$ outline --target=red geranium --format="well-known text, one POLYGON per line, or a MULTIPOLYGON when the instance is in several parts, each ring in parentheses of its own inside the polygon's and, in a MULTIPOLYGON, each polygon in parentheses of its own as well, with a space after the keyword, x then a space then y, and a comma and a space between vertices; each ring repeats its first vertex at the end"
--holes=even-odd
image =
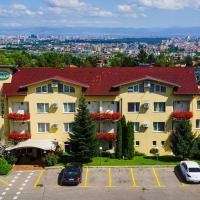
POLYGON ((193 113, 191 112, 173 112, 172 115, 173 118, 181 119, 186 118, 184 119, 189 119, 193 117, 193 113))
POLYGON ((120 119, 122 115, 120 114, 122 113, 91 113, 92 118, 96 120, 116 120, 120 119))
POLYGON ((117 134, 115 133, 97 133, 97 135, 96 135, 98 139, 105 140, 110 140, 115 141, 117 137, 117 134))
POLYGON ((31 134, 29 133, 25 133, 21 134, 14 131, 9 134, 9 138, 15 140, 26 140, 31 138, 31 134))
POLYGON ((8 116, 9 119, 16 120, 21 120, 25 121, 30 119, 30 114, 28 113, 23 114, 15 113, 9 113, 8 116))

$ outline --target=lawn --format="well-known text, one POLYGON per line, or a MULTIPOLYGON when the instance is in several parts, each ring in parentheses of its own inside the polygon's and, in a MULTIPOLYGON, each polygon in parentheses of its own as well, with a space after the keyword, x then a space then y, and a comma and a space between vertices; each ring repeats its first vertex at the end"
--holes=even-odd
POLYGON ((134 165, 136 166, 139 165, 177 165, 180 161, 179 159, 172 156, 160 156, 158 160, 158 162, 155 157, 139 156, 135 156, 134 159, 130 160, 120 160, 111 158, 101 157, 102 158, 98 157, 93 158, 92 162, 84 165, 87 166, 124 166, 134 165))

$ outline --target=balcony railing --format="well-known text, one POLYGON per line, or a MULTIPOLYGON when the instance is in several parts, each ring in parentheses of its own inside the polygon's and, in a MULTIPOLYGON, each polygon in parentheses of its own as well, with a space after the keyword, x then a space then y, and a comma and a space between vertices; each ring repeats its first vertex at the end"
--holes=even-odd
POLYGON ((173 117, 171 118, 178 119, 191 119, 193 117, 193 113, 191 112, 186 112, 182 111, 184 112, 173 112, 171 116, 173 117))
POLYGON ((22 134, 15 131, 12 132, 8 135, 10 139, 17 140, 15 141, 23 140, 27 140, 31 138, 31 134, 29 133, 24 133, 22 134))
POLYGON ((98 139, 104 140, 115 141, 117 137, 117 134, 115 133, 97 133, 96 136, 98 139))
POLYGON ((91 113, 91 117, 95 120, 118 120, 122 117, 121 113, 91 113))
POLYGON ((28 113, 23 114, 15 113, 9 113, 8 116, 8 118, 12 120, 16 120, 25 121, 30 119, 30 114, 28 113))

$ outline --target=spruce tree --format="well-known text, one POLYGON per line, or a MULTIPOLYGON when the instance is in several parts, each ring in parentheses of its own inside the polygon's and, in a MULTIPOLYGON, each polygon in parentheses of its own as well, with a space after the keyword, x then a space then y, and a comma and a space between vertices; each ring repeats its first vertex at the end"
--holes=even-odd
POLYGON ((78 161, 84 162, 88 162, 90 161, 93 156, 94 158, 96 151, 97 153, 97 148, 96 129, 95 124, 92 119, 91 117, 84 97, 82 96, 79 101, 79 106, 77 112, 75 116, 75 120, 73 124, 72 131, 69 135, 69 142, 68 142, 71 148, 71 152, 70 152, 74 158, 78 161))
POLYGON ((134 155, 134 136, 133 123, 129 122, 127 124, 127 157, 130 161, 133 157, 134 155))
POLYGON ((121 120, 122 132, 122 155, 126 157, 127 157, 127 128, 125 116, 123 116, 121 120))
POLYGON ((174 155, 177 156, 181 157, 182 159, 187 158, 190 156, 193 143, 193 141, 195 137, 192 132, 192 129, 190 121, 185 119, 178 122, 176 129, 174 132, 172 132, 170 140, 170 147, 174 155))
POLYGON ((117 124, 117 134, 116 149, 116 158, 121 159, 122 157, 122 131, 121 120, 119 120, 117 124))
POLYGON ((195 159, 200 159, 200 136, 197 136, 194 140, 191 151, 191 155, 190 156, 195 159))

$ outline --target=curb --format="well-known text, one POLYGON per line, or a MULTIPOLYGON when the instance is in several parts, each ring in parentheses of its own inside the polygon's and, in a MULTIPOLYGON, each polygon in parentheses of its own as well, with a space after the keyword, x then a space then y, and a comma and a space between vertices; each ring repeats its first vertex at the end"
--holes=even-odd
MULTIPOLYGON (((177 166, 178 165, 131 165, 133 166, 129 165, 131 166, 82 166, 85 168, 153 168, 151 167, 158 168, 169 168, 177 166)), ((45 167, 46 170, 53 169, 61 169, 65 167, 63 166, 53 166, 51 167, 45 167)))

